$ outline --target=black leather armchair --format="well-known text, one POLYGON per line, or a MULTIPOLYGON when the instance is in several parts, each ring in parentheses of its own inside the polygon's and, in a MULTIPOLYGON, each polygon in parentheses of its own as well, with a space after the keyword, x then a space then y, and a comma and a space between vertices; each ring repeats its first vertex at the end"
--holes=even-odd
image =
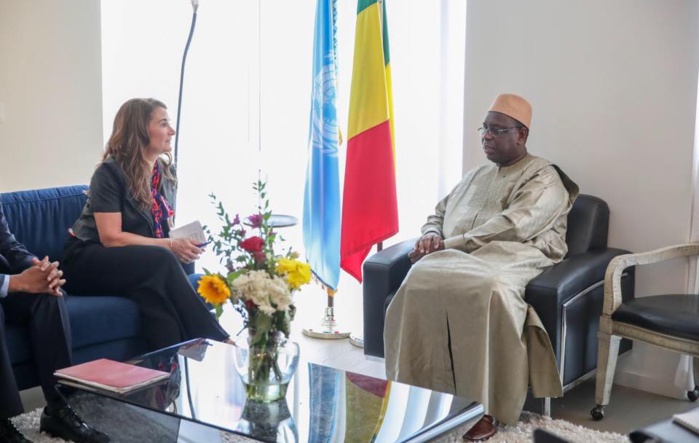
MULTIPOLYGON (((595 373, 598 346, 597 334, 604 295, 603 285, 607 266, 614 257, 629 252, 624 250, 607 247, 609 208, 603 200, 589 195, 579 195, 569 215, 566 239, 569 251, 565 259, 530 281, 525 293, 525 300, 534 308, 541 319, 550 337, 556 356, 565 392, 595 373)), ((369 356, 384 357, 383 335, 385 312, 411 265, 407 255, 416 241, 412 239, 392 246, 373 255, 366 260, 363 267, 364 278, 363 289, 364 311, 364 353, 369 356)), ((621 280, 625 300, 633 297, 635 278, 634 268, 628 268, 621 280)), ((630 342, 623 342, 619 352, 625 352, 631 348, 630 342)))

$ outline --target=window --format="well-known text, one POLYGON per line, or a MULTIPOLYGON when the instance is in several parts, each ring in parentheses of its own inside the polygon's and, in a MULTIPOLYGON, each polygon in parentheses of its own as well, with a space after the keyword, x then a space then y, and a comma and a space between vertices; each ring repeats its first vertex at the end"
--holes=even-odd
MULTIPOLYGON (((180 184, 177 206, 179 224, 199 218, 204 224, 215 225, 215 213, 207 195, 214 191, 231 213, 250 214, 256 202, 251 186, 260 173, 266 179, 274 212, 294 215, 301 219, 305 178, 310 104, 313 35, 316 2, 204 0, 199 7, 196 27, 187 60, 180 127, 178 169, 180 184)), ((401 231, 388 244, 416 236, 435 203, 459 181, 461 173, 466 1, 427 2, 414 0, 394 0, 387 2, 395 119, 397 182, 401 231)), ((109 137, 115 112, 124 101, 135 96, 156 97, 168 104, 170 117, 176 119, 180 65, 192 14, 189 2, 166 0, 102 0, 102 31, 104 138, 109 137)), ((338 116, 345 138, 353 62, 356 1, 338 0, 338 116)), ((361 296, 337 297, 338 313, 345 302, 359 308, 348 322, 361 324, 361 296)), ((282 231, 287 243, 302 251, 301 226, 282 231)), ((359 286, 343 273, 340 289, 343 293, 359 291, 359 286)), ((218 267, 214 254, 206 254, 198 264, 211 269, 218 267)), ((340 149, 342 181, 346 143, 340 149)))

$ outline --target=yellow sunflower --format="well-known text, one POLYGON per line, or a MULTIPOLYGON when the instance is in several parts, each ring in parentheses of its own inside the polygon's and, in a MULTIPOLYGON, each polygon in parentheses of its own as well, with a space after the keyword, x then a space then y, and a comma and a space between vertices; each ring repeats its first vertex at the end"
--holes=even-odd
POLYGON ((203 276, 200 280, 198 287, 198 292, 207 302, 215 305, 224 303, 230 297, 231 293, 229 288, 225 281, 217 274, 203 276))

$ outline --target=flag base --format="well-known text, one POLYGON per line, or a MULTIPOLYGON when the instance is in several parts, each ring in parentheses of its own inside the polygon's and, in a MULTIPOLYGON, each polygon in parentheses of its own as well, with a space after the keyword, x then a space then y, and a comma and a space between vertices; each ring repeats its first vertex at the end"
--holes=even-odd
POLYGON ((305 328, 301 331, 305 336, 324 339, 342 339, 350 337, 350 332, 343 332, 337 325, 334 315, 334 308, 330 306, 325 308, 325 315, 321 322, 320 326, 317 328, 305 328))
POLYGON ((349 339, 350 337, 350 343, 355 346, 360 348, 364 348, 364 341, 363 334, 355 333, 351 333, 349 339))

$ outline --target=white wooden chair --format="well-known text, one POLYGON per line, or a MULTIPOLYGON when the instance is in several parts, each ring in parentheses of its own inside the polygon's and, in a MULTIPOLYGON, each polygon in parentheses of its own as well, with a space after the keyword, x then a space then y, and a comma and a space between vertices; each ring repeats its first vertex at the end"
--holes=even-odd
MULTIPOLYGON (((633 266, 653 264, 679 257, 699 256, 699 244, 683 244, 663 248, 642 253, 621 255, 614 258, 609 264, 605 275, 603 312, 600 321, 598 336, 598 361, 596 379, 596 406, 590 411, 594 420, 601 420, 604 416, 604 409, 609 403, 621 337, 643 342, 693 356, 695 371, 699 366, 699 297, 695 294, 675 294, 655 295, 622 301, 621 279, 626 269, 633 266)), ((699 387, 688 393, 689 401, 695 401, 699 396, 699 387)))

